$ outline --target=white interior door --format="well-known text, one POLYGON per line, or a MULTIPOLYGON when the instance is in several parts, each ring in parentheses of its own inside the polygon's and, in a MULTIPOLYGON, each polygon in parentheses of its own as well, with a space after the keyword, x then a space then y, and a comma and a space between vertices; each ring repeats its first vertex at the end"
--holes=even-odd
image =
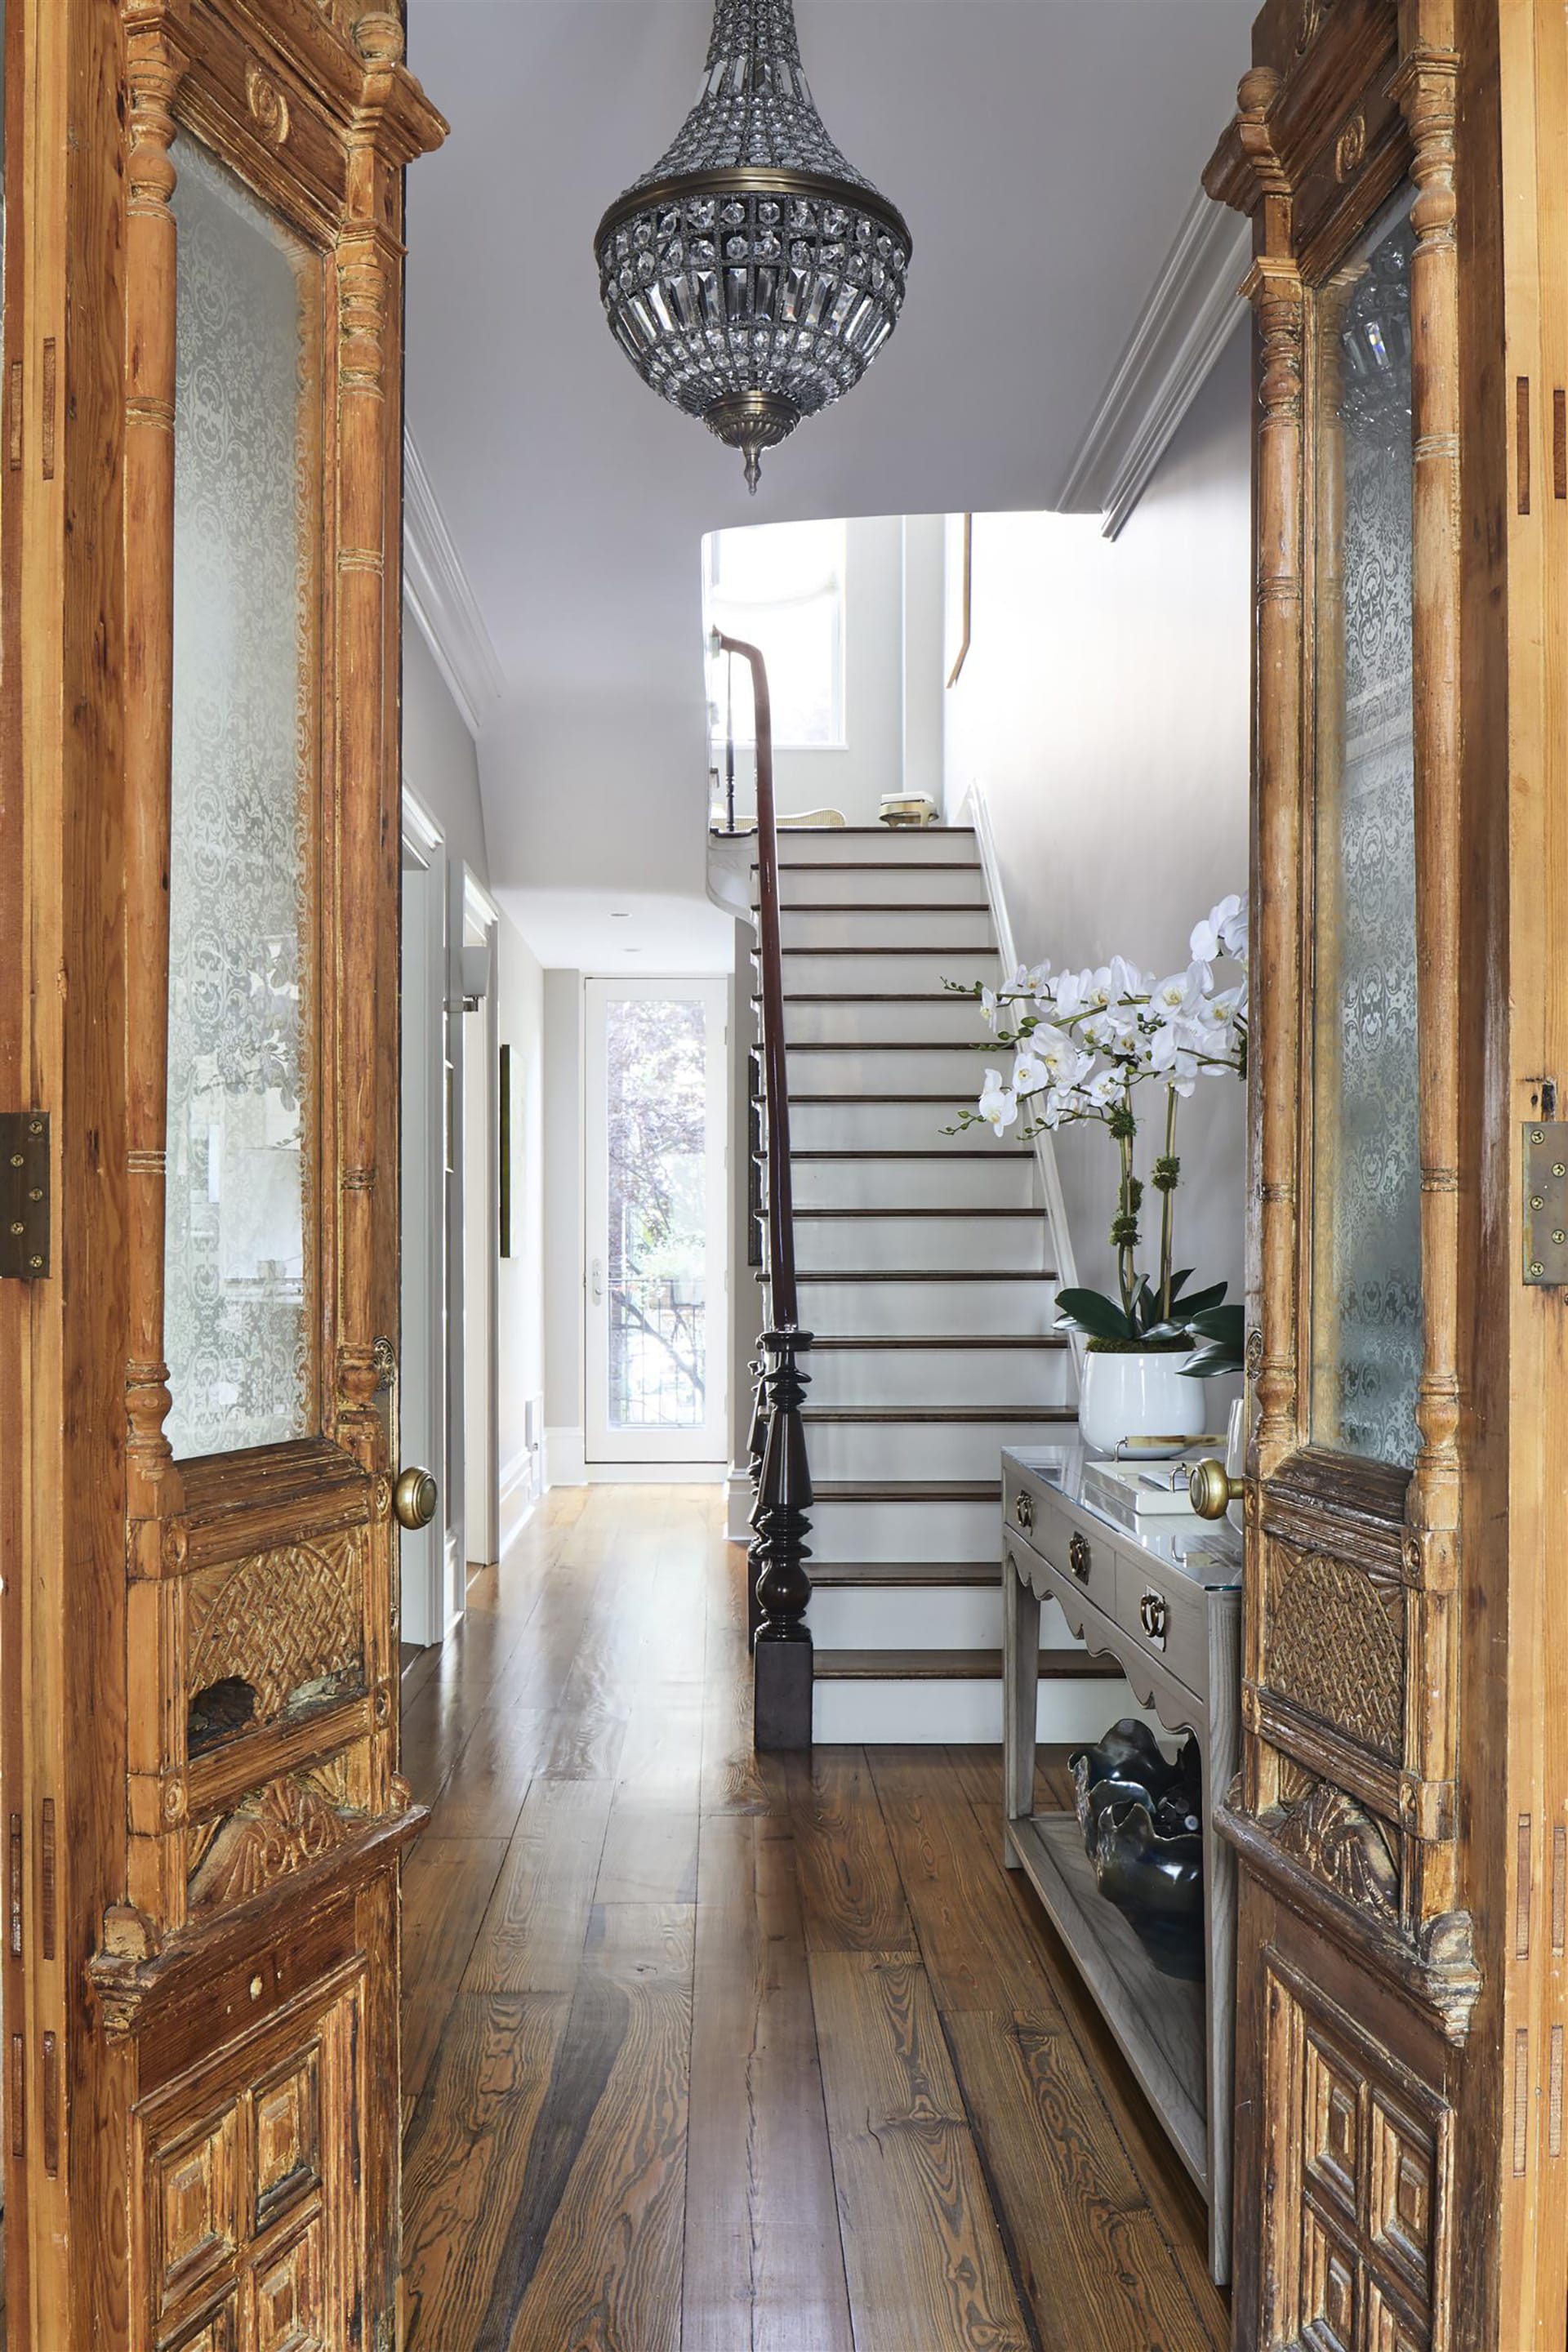
POLYGON ((703 1465, 718 1475, 727 1460, 726 1337, 727 982, 721 978, 587 982, 585 1073, 585 1451, 589 1464, 703 1465))
POLYGON ((402 877, 401 1328, 399 1367, 400 1460, 430 1470, 441 1493, 436 1517, 426 1528, 400 1533, 401 1633, 404 1642, 424 1645, 441 1641, 446 1631, 445 1530, 447 1514, 446 1324, 445 853, 437 839, 426 839, 422 828, 405 833, 402 877))

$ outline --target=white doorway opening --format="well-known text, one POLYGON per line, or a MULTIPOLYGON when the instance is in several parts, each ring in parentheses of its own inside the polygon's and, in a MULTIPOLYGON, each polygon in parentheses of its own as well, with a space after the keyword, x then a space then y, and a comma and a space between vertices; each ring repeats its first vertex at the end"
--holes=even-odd
POLYGON ((585 1454, 591 1475, 720 1479, 727 1463, 727 1152, 728 1132, 727 980, 687 978, 588 981, 585 1067, 585 1454))
POLYGON ((498 966, 499 917, 493 904, 469 874, 465 873, 463 898, 462 1148, 462 1528, 468 1573, 499 1560, 499 1211, 498 966))

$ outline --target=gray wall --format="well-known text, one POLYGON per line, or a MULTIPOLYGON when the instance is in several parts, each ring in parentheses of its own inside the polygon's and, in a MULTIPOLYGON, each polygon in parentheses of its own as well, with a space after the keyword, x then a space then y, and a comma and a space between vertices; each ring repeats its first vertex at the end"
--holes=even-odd
MULTIPOLYGON (((1099 964, 1117 950, 1163 973, 1186 962, 1189 929, 1217 898, 1247 888, 1250 522, 1247 341, 1233 338, 1119 540, 1106 541, 1095 519, 1040 513, 974 517, 972 648, 960 683, 947 698, 946 798, 956 821, 972 783, 984 791, 1002 861, 1007 906, 1019 956, 1062 965, 1099 964)), ((1245 1172, 1243 1088, 1231 1078, 1205 1079, 1182 1111, 1179 1261, 1238 1286, 1242 1275, 1245 1172)), ((1114 1157, 1110 1141, 1097 1127, 1063 1134, 1057 1147, 1080 1279, 1098 1286, 1110 1282, 1114 1157)), ((956 517, 950 521, 949 575, 955 580, 956 517)))
MULTIPOLYGON (((511 1045, 514 1072, 513 1189, 513 1255, 500 1264, 498 1281, 499 1419, 497 1465, 501 1491, 500 1530, 503 1541, 530 1497, 526 1490, 539 1465, 528 1461, 525 1436, 527 1406, 543 1393, 542 1289, 542 975, 536 959, 504 912, 498 924, 496 1042, 511 1045)), ((463 867, 488 889, 489 871, 477 748, 416 622, 405 612, 404 635, 403 741, 405 782, 444 833, 451 896, 448 935, 457 943, 463 940, 463 867)), ((455 1054, 455 1132, 464 1133, 461 1051, 455 1054)), ((449 974, 448 1000, 461 1001, 460 972, 449 974)), ((460 1274, 461 1251, 452 1251, 450 1275, 460 1274)), ((457 1313, 460 1296, 454 1287, 450 1307, 457 1313)))
MULTIPOLYGON (((583 976, 576 971, 552 969, 543 973, 542 997, 544 1159, 543 1174, 545 1424, 550 1433, 573 1432, 581 1455, 584 1417, 583 1205, 583 976)), ((552 1479, 563 1466, 558 1460, 549 1465, 552 1479)))

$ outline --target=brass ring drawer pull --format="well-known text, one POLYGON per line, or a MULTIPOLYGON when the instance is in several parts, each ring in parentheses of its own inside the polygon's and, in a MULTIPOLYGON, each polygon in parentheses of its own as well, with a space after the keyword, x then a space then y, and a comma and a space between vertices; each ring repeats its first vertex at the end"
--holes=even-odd
POLYGON ((1076 1580, 1086 1585, 1089 1579, 1091 1556, 1089 1544, 1081 1531, 1075 1531, 1070 1538, 1068 1556, 1071 1571, 1076 1580))
POLYGON ((1020 1490, 1015 1499, 1015 1516, 1020 1528, 1026 1530, 1032 1528, 1034 1517, 1032 1497, 1026 1491, 1020 1490))
POLYGON ((1145 1634, 1152 1644, 1162 1649, 1165 1648, 1169 1613, 1168 1602, 1163 1595, 1152 1590, 1144 1591, 1140 1602, 1140 1620, 1145 1634))

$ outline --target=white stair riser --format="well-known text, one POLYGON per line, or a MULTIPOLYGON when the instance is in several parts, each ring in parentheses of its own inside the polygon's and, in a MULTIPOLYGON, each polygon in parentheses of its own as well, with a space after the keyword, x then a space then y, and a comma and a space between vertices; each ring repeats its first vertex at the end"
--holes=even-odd
POLYGON ((888 828, 856 830, 838 828, 797 829, 786 825, 780 828, 780 864, 866 862, 874 865, 894 858, 911 864, 928 862, 947 863, 958 859, 979 859, 973 830, 966 827, 888 828))
MULTIPOLYGON (((843 1680, 817 1681, 813 1693, 813 1738, 818 1745, 997 1745, 1003 1736, 1001 1680, 843 1680)), ((1038 1686, 1037 1737, 1042 1743, 1092 1742, 1118 1717, 1141 1715, 1125 1683, 1103 1677, 1045 1681, 1038 1686)))
MULTIPOLYGON (((856 1047, 805 1050, 791 1045, 786 1055, 788 1081, 792 1100, 796 1094, 925 1094, 956 1097, 971 1104, 977 1102, 987 1065, 977 1053, 963 1045, 904 1045, 895 1032, 882 1041, 856 1047)), ((933 1107, 931 1126, 952 1124, 954 1116, 940 1104, 933 1107)))
POLYGON ((829 1276, 801 1283, 802 1327, 846 1336, 865 1332, 922 1336, 942 1333, 1047 1336, 1055 1328, 1055 1284, 1045 1279, 1019 1281, 988 1280, 983 1275, 973 1280, 931 1282, 839 1283, 829 1276))
POLYGON ((943 1151, 940 1157, 907 1160, 858 1158, 835 1160, 802 1159, 797 1147, 793 1171, 793 1195, 796 1211, 814 1208, 882 1209, 940 1207, 1032 1209, 1036 1204, 1036 1174, 1033 1155, 1010 1154, 981 1145, 961 1157, 943 1151))
MULTIPOLYGON (((874 901, 824 912, 799 912, 784 908, 781 918, 781 943, 786 948, 920 945, 994 961, 995 952, 988 910, 984 908, 947 911, 936 907, 923 909, 916 916, 899 905, 885 907, 874 901)), ((968 977, 967 967, 961 961, 954 977, 968 977)))
MULTIPOLYGON (((1001 1650, 1003 1642, 1000 1581, 994 1590, 978 1586, 913 1586, 837 1587, 814 1591, 806 1619, 816 1647, 826 1650, 1001 1650)), ((1077 1647, 1058 1603, 1047 1598, 1041 1607, 1040 1647, 1052 1652, 1077 1647)))
POLYGON ((800 1271, 839 1271, 959 1266, 978 1270, 1047 1271, 1047 1228, 1044 1217, 1033 1210, 1025 1213, 987 1216, 955 1214, 901 1215, 891 1212, 868 1216, 797 1218, 795 1223, 795 1261, 800 1271))
POLYGON ((845 996, 824 1003, 785 1001, 784 1034, 789 1045, 821 1043, 852 1045, 914 1034, 923 1041, 947 1043, 970 1047, 985 1036, 977 1004, 969 1000, 928 995, 908 1003, 870 995, 861 998, 845 996))
POLYGON ((845 1564, 862 1560, 894 1564, 910 1560, 966 1562, 993 1556, 997 1551, 1000 1521, 998 1502, 940 1502, 904 1500, 842 1502, 818 1497, 810 1512, 812 1530, 807 1541, 814 1556, 845 1564))
POLYGON ((889 1406, 902 1404, 925 1405, 937 1399, 952 1404, 995 1403, 999 1399, 1027 1405, 1071 1402, 1074 1392, 1070 1355, 1067 1349, 812 1349, 805 1365, 811 1377, 809 1401, 813 1405, 889 1406))
MULTIPOLYGON (((956 871, 934 862, 893 869, 868 866, 847 871, 820 865, 795 871, 787 865, 781 867, 779 885, 781 908, 822 905, 858 907, 867 902, 924 908, 945 904, 983 907, 988 905, 983 871, 977 865, 956 871)), ((752 906, 760 904, 755 878, 752 879, 752 906)))
POLYGON ((808 1458, 813 1480, 913 1481, 951 1479, 977 1481, 995 1476, 1003 1445, 1045 1445, 1064 1433, 1058 1425, 1037 1422, 951 1423, 921 1421, 866 1423, 809 1422, 806 1428, 808 1458))
MULTIPOLYGON (((942 994, 945 981, 997 984, 1001 968, 994 955, 965 950, 921 949, 917 950, 883 953, 785 953, 782 962, 786 994, 942 994)), ((752 961, 754 971, 760 961, 753 950, 752 961)), ((972 1017, 978 1018, 978 1008, 972 1006, 972 1017)))
POLYGON ((793 1150, 937 1150, 963 1156, 994 1150, 990 1131, 979 1127, 947 1134, 966 1105, 973 1107, 975 1097, 970 1094, 933 1102, 925 1099, 848 1101, 801 1099, 818 1091, 809 1087, 795 1090, 791 1103, 791 1134, 793 1150))

